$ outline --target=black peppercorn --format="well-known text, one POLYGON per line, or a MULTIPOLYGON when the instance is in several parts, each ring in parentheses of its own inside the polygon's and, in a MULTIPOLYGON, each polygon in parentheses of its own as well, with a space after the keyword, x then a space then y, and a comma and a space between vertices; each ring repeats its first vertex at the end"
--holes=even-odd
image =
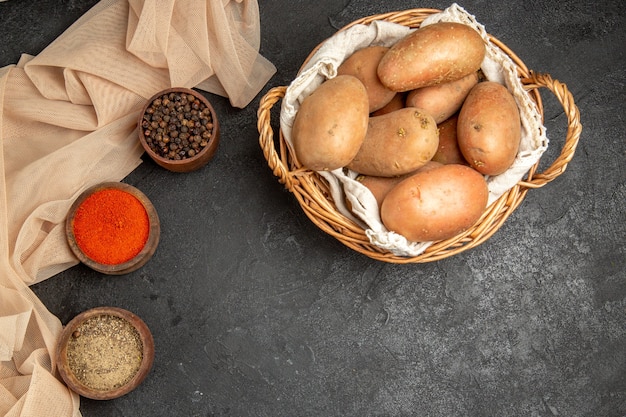
POLYGON ((141 124, 147 145, 159 156, 170 159, 179 160, 194 157, 207 145, 212 135, 213 127, 213 122, 209 108, 201 101, 191 94, 184 94, 172 92, 158 97, 149 104, 144 113, 141 124))

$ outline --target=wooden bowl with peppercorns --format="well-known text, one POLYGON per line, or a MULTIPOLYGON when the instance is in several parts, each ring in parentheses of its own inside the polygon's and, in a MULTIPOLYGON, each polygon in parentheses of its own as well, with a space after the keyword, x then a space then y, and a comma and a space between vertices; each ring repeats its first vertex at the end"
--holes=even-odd
POLYGON ((188 172, 196 170, 204 166, 212 159, 218 146, 220 132, 219 123, 215 110, 207 99, 197 91, 186 88, 171 88, 159 92, 149 99, 140 114, 138 122, 138 131, 139 139, 146 153, 160 166, 174 172, 188 172))
POLYGON ((97 400, 107 400, 120 397, 135 389, 146 378, 153 364, 155 352, 153 336, 144 321, 131 312, 117 307, 96 307, 80 313, 65 326, 58 340, 56 355, 57 368, 62 379, 71 390, 84 397, 97 400))
POLYGON ((110 275, 120 275, 130 273, 145 265, 155 252, 160 238, 160 221, 155 208, 146 195, 136 188, 128 184, 119 182, 105 182, 91 187, 81 193, 71 206, 66 219, 66 237, 71 250, 82 263, 99 272, 110 275))

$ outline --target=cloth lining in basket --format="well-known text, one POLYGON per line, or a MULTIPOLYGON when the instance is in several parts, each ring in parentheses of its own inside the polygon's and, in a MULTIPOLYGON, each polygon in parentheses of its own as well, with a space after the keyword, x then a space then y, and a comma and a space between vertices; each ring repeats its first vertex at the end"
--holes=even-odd
MULTIPOLYGON (((519 153, 511 168, 501 175, 487 178, 489 189, 489 205, 524 177, 525 173, 537 162, 548 146, 546 132, 536 105, 525 92, 512 61, 507 55, 491 42, 484 26, 476 21, 475 17, 455 3, 441 12, 430 15, 421 24, 425 26, 440 21, 452 21, 468 24, 479 32, 487 44, 487 52, 481 68, 488 80, 499 82, 507 87, 515 97, 521 114, 522 124, 522 140, 519 153)), ((335 76, 338 66, 354 51, 370 45, 390 46, 413 30, 403 25, 384 21, 375 21, 368 25, 358 24, 337 33, 327 40, 303 67, 298 75, 287 88, 281 108, 280 124, 286 141, 290 144, 293 121, 302 100, 324 81, 335 76)), ((371 243, 398 256, 416 256, 424 252, 433 242, 411 242, 399 234, 387 230, 381 222, 377 203, 370 191, 356 180, 357 173, 340 169, 328 172, 319 172, 329 183, 333 199, 339 212, 363 227, 371 243), (345 206, 344 197, 351 201, 352 211, 345 206)))

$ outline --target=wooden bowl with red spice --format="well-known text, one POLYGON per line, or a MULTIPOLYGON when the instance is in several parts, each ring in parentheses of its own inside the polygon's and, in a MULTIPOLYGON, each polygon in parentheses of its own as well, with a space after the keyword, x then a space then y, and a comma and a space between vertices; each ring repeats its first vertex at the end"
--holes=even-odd
POLYGON ((117 307, 97 307, 78 314, 65 326, 57 343, 56 360, 57 368, 62 379, 71 390, 84 397, 97 400, 107 400, 120 397, 133 390, 143 382, 152 367, 155 352, 153 336, 144 321, 131 312, 117 307))
POLYGON ((69 211, 66 223, 67 241, 72 251, 82 263, 99 272, 111 275, 122 275, 136 270, 144 265, 156 251, 160 236, 160 222, 155 208, 145 194, 131 185, 119 182, 106 182, 94 186, 83 192, 75 201, 69 211))
POLYGON ((220 134, 220 125, 215 110, 208 100, 200 93, 192 89, 179 87, 167 89, 157 93, 148 100, 140 113, 138 123, 138 132, 139 140, 146 153, 160 166, 174 172, 188 172, 196 170, 207 164, 213 157, 218 147, 220 134))

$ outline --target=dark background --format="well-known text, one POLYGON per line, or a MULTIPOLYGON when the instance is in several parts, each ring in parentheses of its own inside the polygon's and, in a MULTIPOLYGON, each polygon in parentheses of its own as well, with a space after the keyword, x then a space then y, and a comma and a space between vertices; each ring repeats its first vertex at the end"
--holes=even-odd
MULTIPOLYGON (((434 263, 401 265, 378 262, 349 249, 314 226, 268 168, 258 144, 256 113, 261 96, 271 87, 289 84, 311 49, 347 23, 367 15, 418 7, 445 8, 451 3, 399 1, 293 1, 259 0, 262 32, 261 51, 279 70, 258 97, 244 110, 232 108, 226 99, 207 94, 219 113, 222 127, 221 145, 213 161, 198 172, 174 175, 147 160, 125 180, 147 193, 161 217, 161 242, 153 258, 139 271, 120 277, 103 276, 80 265, 32 287, 48 308, 65 323, 81 311, 105 304, 132 310, 150 326, 156 342, 156 358, 152 372, 138 389, 119 399, 102 402, 80 399, 83 416, 555 416, 626 417, 626 208, 625 81, 626 12, 621 1, 582 1, 514 0, 507 3, 472 0, 460 3, 536 72, 547 72, 568 86, 580 108, 583 130, 579 147, 566 172, 544 188, 530 191, 523 203, 491 239, 470 251, 434 263)), ((96 2, 84 0, 11 0, 0 4, 0 66, 16 63, 22 53, 37 54, 96 2)), ((558 102, 543 89, 550 148, 542 159, 543 168, 556 158, 565 139, 566 118, 558 102)))

